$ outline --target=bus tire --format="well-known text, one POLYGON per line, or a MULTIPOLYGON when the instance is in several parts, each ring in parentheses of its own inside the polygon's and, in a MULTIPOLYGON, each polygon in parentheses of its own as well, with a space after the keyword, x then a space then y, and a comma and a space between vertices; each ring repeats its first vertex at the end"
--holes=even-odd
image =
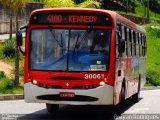
POLYGON ((125 78, 122 83, 121 92, 121 104, 124 104, 125 100, 125 87, 126 89, 125 84, 125 78))
POLYGON ((59 108, 59 104, 46 104, 46 108, 48 112, 48 113, 53 114, 59 113, 58 112, 59 108))
POLYGON ((121 103, 122 105, 125 101, 125 89, 124 84, 121 89, 121 103))
POLYGON ((121 90, 120 100, 119 104, 117 104, 114 108, 114 113, 119 114, 121 114, 122 113, 125 102, 125 88, 123 83, 121 90))

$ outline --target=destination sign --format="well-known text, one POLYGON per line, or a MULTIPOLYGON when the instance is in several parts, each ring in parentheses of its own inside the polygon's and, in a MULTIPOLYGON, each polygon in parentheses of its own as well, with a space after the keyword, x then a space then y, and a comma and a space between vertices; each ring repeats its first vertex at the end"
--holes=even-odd
POLYGON ((58 14, 50 13, 40 13, 42 14, 38 14, 31 17, 31 24, 69 24, 70 25, 74 24, 78 24, 79 26, 79 24, 83 25, 81 24, 90 25, 107 25, 111 26, 112 24, 111 19, 107 16, 102 14, 98 15, 100 14, 92 14, 94 13, 90 14, 84 13, 79 14, 77 13, 78 14, 64 13, 66 14, 62 13, 56 13, 58 14))
POLYGON ((65 17, 64 17, 61 15, 48 15, 48 19, 47 17, 48 21, 48 22, 55 23, 65 23, 63 22, 70 23, 96 23, 97 21, 97 16, 83 16, 75 15, 71 16, 73 15, 65 17))

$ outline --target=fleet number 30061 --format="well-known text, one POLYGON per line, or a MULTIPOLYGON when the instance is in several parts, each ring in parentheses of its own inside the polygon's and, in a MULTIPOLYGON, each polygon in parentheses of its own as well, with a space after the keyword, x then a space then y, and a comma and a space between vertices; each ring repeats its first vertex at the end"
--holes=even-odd
POLYGON ((104 74, 85 74, 85 79, 103 79, 104 78, 104 74))

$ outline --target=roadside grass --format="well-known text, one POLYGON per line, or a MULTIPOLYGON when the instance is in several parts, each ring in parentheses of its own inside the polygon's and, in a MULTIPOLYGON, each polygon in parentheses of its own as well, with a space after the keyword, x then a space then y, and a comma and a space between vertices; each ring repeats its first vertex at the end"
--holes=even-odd
POLYGON ((146 29, 147 43, 147 85, 149 86, 151 85, 156 86, 160 86, 160 51, 159 53, 160 49, 160 29, 154 29, 150 27, 153 26, 159 26, 160 28, 160 24, 155 24, 151 23, 153 24, 146 25, 146 29))
MULTIPOLYGON (((12 72, 14 73, 15 69, 14 67, 15 65, 15 56, 11 57, 8 56, 8 57, 5 56, 3 52, 3 48, 5 44, 5 43, 1 44, 0 45, 0 60, 4 61, 9 64, 13 66, 13 68, 12 72)), ((24 74, 23 75, 24 61, 24 57, 19 51, 19 74, 22 78, 24 74)), ((12 39, 15 40, 15 38, 12 39)))
POLYGON ((19 86, 15 87, 14 84, 14 80, 12 79, 7 78, 4 74, 4 72, 0 71, 0 94, 23 94, 23 87, 19 86))
MULTIPOLYGON (((3 48, 4 44, 0 44, 0 60, 2 60, 9 64, 14 65, 15 60, 15 56, 11 57, 6 57, 3 52, 3 48)), ((20 64, 23 64, 24 57, 23 56, 20 52, 19 55, 20 64)))
MULTIPOLYGON (((12 78, 8 78, 7 76, 3 75, 4 73, 0 71, 0 94, 23 94, 23 87, 20 86, 16 87, 14 85, 14 79, 12 78)), ((3 52, 4 52, 3 49, 4 49, 5 43, 1 44, 0 45, 0 60, 1 60, 13 66, 12 72, 14 75, 15 69, 15 56, 8 56, 6 57, 3 52)), ((23 78, 23 74, 24 58, 23 56, 20 52, 19 54, 19 64, 20 68, 19 69, 20 77, 23 78)), ((23 85, 23 81, 21 80, 20 79, 20 84, 23 85)), ((13 40, 15 40, 14 38, 13 40)))

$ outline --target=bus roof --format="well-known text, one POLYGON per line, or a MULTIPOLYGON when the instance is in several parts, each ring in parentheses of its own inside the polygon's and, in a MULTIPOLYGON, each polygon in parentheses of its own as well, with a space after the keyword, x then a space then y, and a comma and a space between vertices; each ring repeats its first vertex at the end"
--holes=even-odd
POLYGON ((48 12, 53 12, 51 11, 58 12, 66 12, 68 11, 73 13, 76 12, 83 12, 87 13, 94 12, 98 12, 100 13, 109 15, 112 19, 115 25, 116 25, 116 22, 119 21, 119 22, 131 27, 134 29, 135 29, 141 32, 145 33, 145 29, 142 27, 136 24, 130 20, 115 12, 110 10, 97 9, 89 8, 47 8, 45 9, 40 9, 34 10, 31 14, 31 16, 37 13, 41 12, 45 13, 48 12))

